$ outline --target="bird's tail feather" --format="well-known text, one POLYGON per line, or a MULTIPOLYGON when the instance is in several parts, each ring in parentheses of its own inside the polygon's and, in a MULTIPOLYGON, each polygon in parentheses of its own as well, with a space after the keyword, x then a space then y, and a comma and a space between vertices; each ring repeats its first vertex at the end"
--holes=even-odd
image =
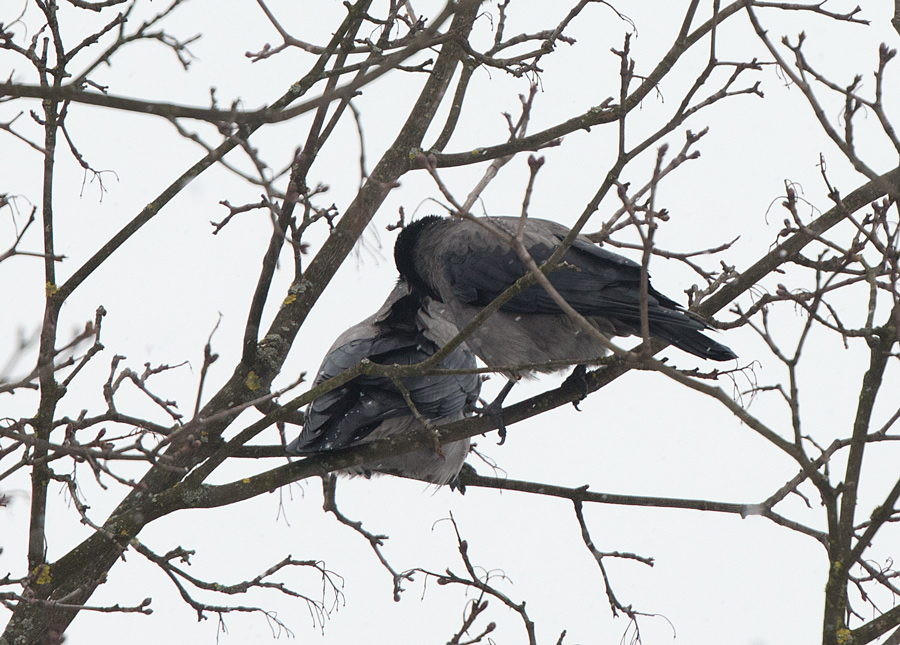
POLYGON ((697 330, 691 329, 684 329, 660 328, 651 331, 652 335, 664 340, 686 352, 701 358, 717 361, 725 361, 737 358, 736 354, 729 348, 719 343, 697 330))

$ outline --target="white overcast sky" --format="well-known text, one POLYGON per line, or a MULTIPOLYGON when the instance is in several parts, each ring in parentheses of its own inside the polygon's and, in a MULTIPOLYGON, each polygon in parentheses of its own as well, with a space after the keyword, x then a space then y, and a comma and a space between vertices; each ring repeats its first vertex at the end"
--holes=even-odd
MULTIPOLYGON (((102 325, 105 352, 96 358, 60 407, 65 415, 104 408, 100 390, 114 353, 126 356, 129 367, 189 360, 191 365, 159 377, 155 387, 190 413, 205 341, 222 314, 213 349, 221 354, 206 386, 209 393, 227 380, 239 355, 243 323, 271 226, 262 215, 242 215, 214 237, 209 223, 226 215, 219 201, 256 202, 259 192, 217 167, 196 180, 78 290, 62 311, 62 328, 79 328, 101 304, 110 312, 102 325)), ((594 542, 603 551, 628 551, 655 558, 653 569, 631 561, 607 561, 617 598, 642 612, 643 643, 724 643, 746 645, 818 642, 827 559, 820 544, 759 518, 594 505, 585 509, 594 542)), ((652 373, 631 373, 582 402, 580 413, 568 406, 512 427, 506 445, 497 446, 496 432, 476 442, 511 477, 608 492, 747 502, 761 502, 795 474, 797 467, 719 406, 652 373)), ((612 618, 596 564, 585 549, 569 501, 474 489, 463 495, 384 477, 338 482, 340 509, 373 532, 389 534, 384 553, 396 568, 462 569, 448 517, 452 512, 475 564, 508 575, 493 582, 516 602, 525 599, 541 643, 554 643, 564 628, 567 643, 619 643, 628 620, 612 618)), ((300 601, 269 595, 251 600, 276 610, 300 642, 446 642, 462 622, 463 592, 415 578, 398 604, 392 601, 390 579, 362 538, 322 512, 320 484, 312 480, 231 508, 171 515, 151 524, 139 538, 159 553, 179 546, 196 550, 191 573, 226 584, 251 578, 285 556, 320 559, 344 578, 345 602, 320 631, 300 601)), ((682 145, 685 128, 711 130, 698 146, 703 155, 666 180, 659 201, 672 215, 656 236, 660 246, 680 252, 741 238, 721 259, 743 269, 774 243, 784 215, 778 204, 786 180, 796 181, 813 207, 830 206, 817 167, 820 151, 828 157, 830 176, 845 194, 862 183, 821 133, 802 96, 769 67, 756 74, 767 98, 738 97, 702 112, 666 139, 674 150, 682 145)), ((308 56, 290 52, 253 64, 243 54, 279 40, 255 3, 191 0, 164 24, 179 37, 204 34, 190 49, 198 57, 187 74, 157 42, 126 49, 92 77, 115 94, 206 106, 212 86, 222 107, 239 98, 247 109, 273 101, 307 69, 308 56)), ((95 168, 108 169, 103 197, 64 150, 58 152, 56 250, 70 258, 58 269, 65 278, 203 152, 162 120, 74 105, 68 122, 81 152, 95 168)), ((357 257, 349 258, 307 321, 276 385, 286 385, 302 370, 312 375, 336 334, 375 311, 392 287, 394 234, 386 231, 400 207, 419 216, 440 211, 438 190, 424 173, 406 175, 376 216, 357 257)), ((154 615, 80 615, 67 633, 68 643, 216 642, 216 617, 200 623, 163 574, 136 553, 128 553, 90 603, 132 605, 152 596, 154 615)), ((610 52, 629 28, 605 6, 590 6, 570 30, 579 43, 546 59, 531 132, 579 113, 615 92, 619 61, 610 52)), ((887 3, 868 2, 862 7, 872 26, 836 25, 821 17, 761 12, 774 38, 806 30, 808 59, 843 85, 860 72, 870 87, 881 41, 897 46, 887 3)), ((571 225, 594 193, 614 155, 615 130, 567 136, 563 146, 545 151, 530 214, 571 225)), ((822 441, 848 434, 866 356, 861 339, 844 351, 839 338, 821 336, 806 350, 817 357, 801 370, 805 430, 822 441)), ((526 81, 478 69, 451 153, 500 142, 507 136, 502 111, 515 112, 526 81)), ((43 278, 40 260, 18 257, 1 265, 0 364, 9 352, 17 329, 32 331, 41 319, 43 278)), ((369 169, 393 138, 418 85, 386 78, 359 97, 369 169)), ((638 74, 648 72, 670 45, 687 2, 638 0, 615 4, 638 25, 631 44, 638 74)), ((359 140, 349 119, 328 144, 310 177, 331 186, 326 199, 345 209, 359 184, 359 140)), ((22 214, 40 202, 40 155, 0 132, 0 191, 25 196, 17 203, 22 214)), ((29 484, 25 476, 2 486, 13 502, 0 513, 0 573, 24 574, 29 484)), ((345 10, 337 0, 273 1, 269 4, 294 36, 321 44, 345 10)), ((657 127, 695 75, 708 50, 699 48, 632 117, 634 138, 657 127)), ((518 214, 528 170, 522 155, 485 191, 482 209, 494 214, 518 214)), ((53 488, 48 558, 55 560, 87 535, 61 489, 53 488)), ((749 329, 716 336, 755 368, 759 382, 783 382, 784 372, 749 329)), ((309 120, 302 117, 253 137, 273 166, 286 165, 305 136, 309 120)), ((880 447, 863 482, 863 514, 876 504, 896 473, 897 448, 880 447)), ((720 59, 768 58, 743 17, 719 32, 720 59)), ((507 35, 556 24, 560 11, 538 0, 512 1, 507 35)), ((655 259, 651 267, 654 287, 679 301, 695 277, 682 265, 655 259)), ((263 617, 232 614, 220 643, 268 642, 271 635, 263 617)), ((496 643, 526 642, 520 620, 494 600, 487 619, 497 621, 496 643)), ((64 3, 59 16, 74 41, 110 18, 76 11, 64 3)), ((897 165, 882 140, 864 130, 859 135, 864 157, 880 172, 897 165)), ((93 517, 102 520, 119 497, 103 495, 86 471, 80 476, 93 517)), ((789 435, 787 407, 762 396, 750 409, 789 435)), ((22 61, 0 51, 0 77, 33 83, 35 78, 22 61)), ((18 394, 0 399, 0 417, 34 414, 34 397, 18 394)), ((785 503, 786 513, 821 527, 823 514, 814 496, 807 511, 799 498, 785 503)), ((442 173, 451 188, 465 195, 483 170, 468 168, 442 173)), ((773 318, 786 339, 795 335, 799 318, 785 306, 773 318)), ((540 393, 559 379, 546 378, 516 387, 513 399, 540 393)), ((241 463, 223 469, 216 482, 274 465, 241 463)), ((652 149, 624 178, 641 183, 654 156, 652 149)), ((2 0, 0 21, 10 22, 25 0, 2 0)), ((0 251, 14 235, 8 211, 1 211, 0 251)), ((286 290, 291 274, 287 253, 272 293, 286 290)), ((142 398, 127 398, 134 414, 158 415, 142 398)), ((665 352, 678 366, 693 367, 696 360, 672 349, 665 352)), ((860 302, 848 301, 848 325, 861 320, 860 302)), ((414 2, 417 11, 432 16, 443 3, 414 2)), ((294 585, 315 596, 318 583, 293 578, 294 585)), ((33 36, 37 11, 30 5, 24 20, 33 36)), ((160 1, 140 5, 141 16, 161 9, 160 1)), ((0 104, 0 122, 21 108, 0 104)), ((598 222, 617 204, 605 201, 598 222)), ((487 39, 489 24, 483 18, 477 27, 487 39)), ((189 125, 213 139, 212 128, 189 125)), ((841 104, 826 105, 836 119, 841 104)), ((274 429, 260 439, 275 443, 274 429)), ((490 468, 469 458, 481 473, 490 468)), ((862 117, 874 133, 874 117, 862 117)))

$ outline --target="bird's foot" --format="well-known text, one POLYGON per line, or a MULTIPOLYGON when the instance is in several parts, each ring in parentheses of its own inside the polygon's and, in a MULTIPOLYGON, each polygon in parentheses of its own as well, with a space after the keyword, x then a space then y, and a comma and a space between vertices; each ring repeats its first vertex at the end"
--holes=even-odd
POLYGON ((506 428, 502 413, 502 404, 517 381, 513 377, 508 381, 495 399, 490 403, 477 410, 478 414, 482 416, 488 416, 496 424, 500 438, 498 445, 502 445, 505 441, 507 434, 506 428))
POLYGON ((464 463, 459 472, 448 484, 451 490, 455 491, 458 490, 464 496, 466 492, 466 486, 465 481, 471 476, 477 476, 477 472, 474 467, 467 463, 464 463))
POLYGON ((563 388, 570 388, 580 392, 580 397, 572 402, 573 407, 580 411, 578 404, 588 396, 588 384, 586 376, 586 365, 577 365, 570 376, 566 378, 562 385, 563 388))

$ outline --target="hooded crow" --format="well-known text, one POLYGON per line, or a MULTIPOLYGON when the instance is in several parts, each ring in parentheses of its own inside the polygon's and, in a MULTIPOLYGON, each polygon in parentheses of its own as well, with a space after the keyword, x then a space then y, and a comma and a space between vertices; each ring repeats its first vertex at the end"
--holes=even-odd
MULTIPOLYGON (((412 298, 405 283, 400 281, 379 311, 341 334, 326 355, 314 381, 315 386, 366 359, 378 364, 413 365, 425 360, 457 334, 455 326, 444 318, 444 305, 429 299, 412 298)), ((301 435, 287 446, 288 453, 303 455, 338 449, 419 430, 423 427, 406 401, 402 392, 390 378, 361 375, 314 400, 308 407, 301 435)), ((481 380, 478 374, 434 375, 404 377, 401 382, 421 417, 437 425, 462 419, 474 409, 479 393, 481 380)), ((455 479, 469 451, 469 439, 444 444, 441 455, 431 447, 350 468, 348 474, 369 476, 373 472, 393 474, 421 480, 438 485, 450 483, 455 479)), ((438 369, 472 369, 476 367, 474 354, 462 343, 438 365, 438 369)))
MULTIPOLYGON (((528 271, 514 250, 476 220, 428 216, 406 225, 395 243, 395 261, 401 277, 415 296, 444 302, 450 317, 460 330, 487 305, 528 271)), ((539 372, 557 372, 559 360, 577 364, 607 355, 604 346, 570 319, 540 285, 534 284, 507 302, 466 339, 467 344, 488 366, 502 368, 557 362, 557 366, 532 368, 539 372)), ((641 265, 598 246, 580 235, 562 257, 562 266, 548 275, 548 279, 563 298, 607 337, 641 335, 640 301, 641 265)), ((649 334, 700 358, 721 361, 737 358, 734 352, 700 332, 709 327, 650 286, 648 293, 649 334)), ((548 259, 570 231, 565 226, 546 220, 512 217, 482 218, 513 237, 523 224, 525 247, 538 266, 548 259)))

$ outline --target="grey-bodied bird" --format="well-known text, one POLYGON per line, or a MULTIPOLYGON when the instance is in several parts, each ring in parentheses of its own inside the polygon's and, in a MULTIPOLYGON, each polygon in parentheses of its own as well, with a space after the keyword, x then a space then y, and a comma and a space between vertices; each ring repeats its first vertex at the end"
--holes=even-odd
MULTIPOLYGON (((326 355, 314 381, 317 385, 366 359, 379 364, 413 365, 429 358, 457 333, 456 327, 445 318, 445 305, 432 300, 410 297, 407 284, 400 281, 378 312, 341 334, 326 355)), ((402 392, 390 378, 361 375, 314 400, 308 407, 301 435, 287 446, 288 453, 303 455, 343 448, 386 437, 394 437, 421 429, 422 425, 406 401, 402 392)), ((436 425, 461 420, 475 408, 482 380, 477 374, 433 375, 402 377, 401 382, 421 417, 436 425)), ((470 442, 466 439, 443 445, 441 453, 431 447, 365 464, 347 470, 351 474, 388 473, 421 480, 439 485, 453 482, 468 454, 470 442)), ((438 369, 472 369, 476 367, 474 354, 463 344, 456 348, 438 365, 438 369)))
MULTIPOLYGON (((511 247, 486 228, 469 219, 428 216, 406 225, 395 243, 395 261, 401 277, 409 286, 412 294, 445 303, 451 320, 462 330, 475 315, 527 272, 526 266, 511 247)), ((551 361, 577 364, 604 356, 608 351, 596 338, 580 329, 576 322, 567 316, 541 285, 532 285, 506 303, 467 338, 467 344, 488 366, 511 369, 525 365, 536 365, 535 372, 557 372, 558 366, 539 367, 551 361)), ((640 335, 640 264, 597 246, 580 235, 562 257, 563 266, 547 275, 549 280, 562 297, 606 337, 640 335)), ((649 334, 696 356, 717 361, 737 358, 733 351, 703 334, 708 325, 683 310, 677 303, 650 287, 648 291, 649 334)), ((528 218, 524 220, 524 245, 538 266, 549 258, 569 232, 569 228, 547 220, 528 218)), ((486 217, 485 221, 514 236, 522 220, 516 217, 486 217)))

